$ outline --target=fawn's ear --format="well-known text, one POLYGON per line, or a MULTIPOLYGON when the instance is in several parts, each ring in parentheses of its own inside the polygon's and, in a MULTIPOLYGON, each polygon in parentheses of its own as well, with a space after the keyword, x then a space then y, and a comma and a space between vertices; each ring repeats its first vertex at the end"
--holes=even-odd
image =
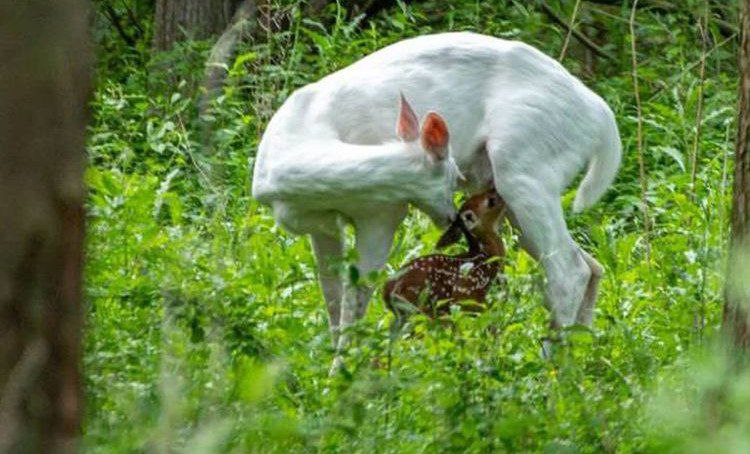
POLYGON ((416 115, 403 94, 400 95, 400 110, 396 126, 396 133, 398 138, 404 141, 415 141, 419 136, 419 123, 416 115))
POLYGON ((442 234, 436 245, 437 249, 441 249, 453 244, 457 243, 460 239, 462 235, 462 229, 460 223, 462 222, 459 216, 456 216, 456 218, 451 224, 446 231, 442 234))
POLYGON ((435 160, 439 161, 447 158, 448 154, 449 134, 447 124, 443 118, 435 112, 431 112, 426 115, 421 132, 421 142, 422 146, 435 160))

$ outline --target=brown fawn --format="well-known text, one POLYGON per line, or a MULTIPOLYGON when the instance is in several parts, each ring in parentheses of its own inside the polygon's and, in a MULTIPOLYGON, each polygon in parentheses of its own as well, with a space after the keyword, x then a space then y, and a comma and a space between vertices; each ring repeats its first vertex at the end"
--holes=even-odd
POLYGON ((431 317, 443 315, 450 310, 450 304, 465 300, 472 300, 478 303, 485 303, 488 289, 500 270, 505 251, 502 240, 498 233, 499 225, 505 214, 506 208, 504 201, 494 188, 472 196, 462 205, 455 220, 438 241, 437 247, 442 248, 458 242, 462 234, 466 237, 469 248, 467 252, 457 255, 435 254, 420 257, 406 264, 396 276, 387 281, 384 290, 384 299, 387 306, 399 320, 405 313, 415 308, 431 317))

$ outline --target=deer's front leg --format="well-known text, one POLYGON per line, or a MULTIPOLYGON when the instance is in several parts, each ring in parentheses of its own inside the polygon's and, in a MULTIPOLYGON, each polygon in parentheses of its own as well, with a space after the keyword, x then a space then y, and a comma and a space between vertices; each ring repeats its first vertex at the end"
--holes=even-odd
POLYGON ((406 207, 371 208, 371 212, 379 214, 375 216, 355 219, 356 239, 356 246, 358 254, 357 273, 351 273, 359 276, 357 282, 352 282, 351 276, 345 279, 344 294, 341 307, 340 330, 338 349, 339 353, 334 361, 332 372, 336 371, 341 365, 341 355, 349 346, 351 334, 346 331, 358 320, 364 316, 374 288, 367 278, 372 272, 382 269, 388 258, 396 229, 406 214, 406 207))

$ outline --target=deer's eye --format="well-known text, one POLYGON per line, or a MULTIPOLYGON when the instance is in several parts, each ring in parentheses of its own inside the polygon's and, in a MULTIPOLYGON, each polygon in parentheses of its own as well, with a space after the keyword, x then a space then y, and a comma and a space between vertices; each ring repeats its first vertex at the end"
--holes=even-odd
POLYGON ((497 201, 495 197, 489 197, 487 201, 487 205, 490 209, 491 208, 497 205, 497 201))

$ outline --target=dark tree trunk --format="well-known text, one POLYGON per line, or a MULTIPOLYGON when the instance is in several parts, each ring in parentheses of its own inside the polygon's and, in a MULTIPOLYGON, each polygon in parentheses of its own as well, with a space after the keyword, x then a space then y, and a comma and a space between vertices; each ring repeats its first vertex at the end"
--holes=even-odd
POLYGON ((83 0, 35 0, 18 2, 0 2, 0 146, 0 452, 74 452, 80 432, 83 405, 80 368, 82 319, 81 298, 81 279, 83 232, 83 200, 84 136, 87 117, 86 106, 90 92, 90 51, 88 43, 88 2, 83 0))
POLYGON ((154 32, 153 45, 156 50, 169 50, 177 42, 187 39, 202 39, 222 33, 230 22, 238 5, 242 1, 234 0, 156 0, 156 7, 154 23, 154 32))
POLYGON ((747 352, 750 347, 750 335, 748 314, 750 314, 750 0, 741 0, 740 22, 741 38, 739 61, 739 74, 740 80, 738 126, 736 149, 732 215, 732 238, 730 248, 729 269, 724 312, 724 329, 737 348, 747 352))

